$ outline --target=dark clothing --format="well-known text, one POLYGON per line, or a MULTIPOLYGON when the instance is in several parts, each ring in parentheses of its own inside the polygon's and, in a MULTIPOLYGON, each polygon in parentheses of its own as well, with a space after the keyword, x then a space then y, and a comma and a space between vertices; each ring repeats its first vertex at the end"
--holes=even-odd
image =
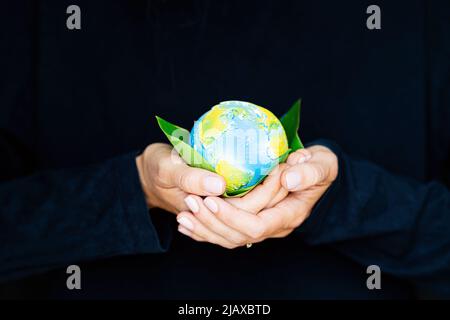
POLYGON ((420 297, 450 297, 450 192, 444 185, 450 186, 450 3, 446 1, 377 1, 382 11, 382 30, 371 31, 366 28, 366 1, 228 1, 184 0, 158 1, 80 1, 82 30, 67 30, 66 9, 72 1, 14 1, 1 11, 0 108, 0 280, 6 282, 56 269, 43 277, 52 294, 91 297, 197 298, 364 298, 409 297, 411 292, 420 297), (147 144, 166 140, 154 120, 155 114, 189 129, 195 120, 217 102, 228 100, 252 101, 282 115, 298 97, 304 98, 300 135, 305 142, 315 141, 329 146, 339 157, 340 172, 337 180, 316 207, 307 222, 287 239, 268 241, 252 248, 230 251, 206 244, 199 244, 177 234, 174 216, 157 210, 148 213, 135 167, 135 157, 147 144), (67 265, 90 261, 82 266, 83 291, 64 291, 67 265), (366 267, 375 264, 383 270, 382 291, 369 291, 366 287, 366 267), (132 256, 101 261, 105 257, 132 256))

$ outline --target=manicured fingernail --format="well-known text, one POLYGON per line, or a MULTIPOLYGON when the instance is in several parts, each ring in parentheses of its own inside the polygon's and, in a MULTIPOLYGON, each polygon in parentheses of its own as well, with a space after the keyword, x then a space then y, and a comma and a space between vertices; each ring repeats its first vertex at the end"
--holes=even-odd
POLYGON ((205 206, 214 213, 217 213, 218 211, 218 207, 217 203, 213 200, 209 198, 206 198, 204 201, 205 206))
POLYGON ((188 230, 193 231, 194 227, 193 223, 187 218, 185 217, 181 217, 177 219, 178 223, 182 226, 188 230))
POLYGON ((220 178, 214 177, 206 177, 204 181, 204 186, 207 192, 209 192, 213 194, 217 194, 218 195, 222 193, 224 188, 223 183, 223 182, 220 178))
POLYGON ((297 188, 300 184, 300 179, 301 181, 300 175, 296 172, 288 172, 286 175, 286 185, 289 191, 297 188))
POLYGON ((184 200, 186 204, 193 213, 198 213, 199 211, 199 206, 196 200, 190 196, 189 196, 184 199, 184 200))
POLYGON ((178 229, 179 232, 187 236, 190 236, 191 234, 191 232, 182 226, 179 226, 178 229))

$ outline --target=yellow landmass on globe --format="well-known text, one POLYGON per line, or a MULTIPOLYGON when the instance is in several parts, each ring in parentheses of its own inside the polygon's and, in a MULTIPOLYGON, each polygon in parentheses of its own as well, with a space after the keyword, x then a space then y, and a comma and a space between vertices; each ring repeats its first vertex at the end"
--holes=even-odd
POLYGON ((272 155, 270 155, 273 159, 278 158, 285 154, 288 150, 288 142, 283 128, 279 129, 277 132, 271 136, 271 138, 269 142, 269 146, 271 154, 272 155))
POLYGON ((219 106, 215 106, 205 117, 199 124, 199 136, 200 140, 203 144, 208 145, 215 141, 220 134, 226 129, 226 124, 219 117, 224 114, 224 109, 219 106))
POLYGON ((269 133, 270 139, 269 146, 272 158, 278 158, 285 154, 288 150, 288 143, 284 129, 280 123, 277 117, 269 110, 262 107, 258 106, 260 111, 265 114, 266 118, 264 122, 268 130, 274 133, 269 133))
POLYGON ((242 170, 233 166, 225 160, 220 160, 215 168, 216 172, 224 178, 226 182, 226 192, 234 192, 238 190, 245 185, 250 182, 254 174, 251 172, 242 170))
POLYGON ((278 119, 272 112, 265 108, 260 106, 258 106, 259 109, 266 117, 264 122, 268 129, 269 128, 270 128, 273 123, 278 124, 278 119))

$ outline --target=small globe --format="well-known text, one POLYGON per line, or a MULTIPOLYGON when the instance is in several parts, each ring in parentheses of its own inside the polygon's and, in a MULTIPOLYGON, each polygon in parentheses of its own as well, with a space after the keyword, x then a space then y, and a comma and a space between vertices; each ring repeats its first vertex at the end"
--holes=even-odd
POLYGON ((282 125, 276 116, 266 109, 248 102, 234 101, 227 101, 215 106, 198 120, 191 131, 190 144, 215 170, 218 174, 224 177, 227 185, 226 190, 228 194, 235 194, 254 186, 270 173, 279 162, 280 158, 288 152, 288 144, 286 134, 282 125))

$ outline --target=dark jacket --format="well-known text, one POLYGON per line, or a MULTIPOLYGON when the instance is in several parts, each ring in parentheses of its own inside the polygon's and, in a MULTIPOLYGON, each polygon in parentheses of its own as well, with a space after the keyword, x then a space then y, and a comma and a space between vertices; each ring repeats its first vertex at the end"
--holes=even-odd
POLYGON ((212 298, 350 298, 409 297, 411 292, 420 297, 450 297, 450 194, 445 185, 450 185, 450 7, 448 1, 378 1, 382 11, 382 30, 367 30, 366 1, 186 1, 81 1, 81 30, 66 29, 67 9, 71 1, 14 1, 1 10, 0 105, 0 280, 6 282, 56 269, 44 276, 51 294, 65 295, 65 269, 68 265, 92 261, 82 266, 84 289, 70 295, 163 298, 207 297, 212 298), (151 142, 166 141, 155 123, 155 114, 189 129, 197 118, 217 102, 234 99, 250 101, 266 107, 280 115, 299 97, 304 98, 300 135, 305 142, 326 144, 339 155, 339 176, 303 226, 287 239, 268 241, 253 248, 230 251, 178 236, 174 216, 164 212, 147 210, 135 166, 135 156, 151 142), (383 271, 383 291, 366 290, 366 267, 375 264, 383 271))

